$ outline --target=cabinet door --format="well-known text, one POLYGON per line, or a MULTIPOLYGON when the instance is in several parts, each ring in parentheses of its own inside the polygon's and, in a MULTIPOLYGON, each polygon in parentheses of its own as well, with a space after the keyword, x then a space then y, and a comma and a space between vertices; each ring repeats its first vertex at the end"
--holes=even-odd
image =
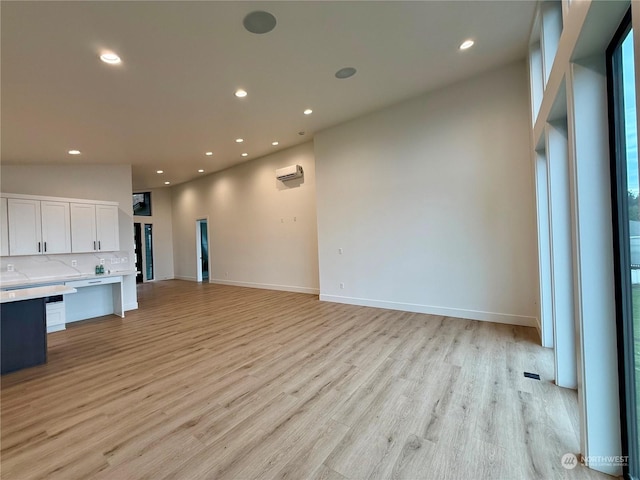
POLYGON ((9 255, 9 240, 8 227, 7 198, 0 198, 1 202, 0 221, 0 255, 5 256, 9 255))
POLYGON ((47 333, 63 330, 65 329, 66 318, 65 311, 65 307, 63 302, 58 303, 46 304, 46 319, 47 333))
POLYGON ((41 201, 41 213, 43 252, 47 254, 71 253, 70 219, 70 214, 69 203, 49 201, 41 201))
POLYGON ((107 205, 96 205, 96 218, 97 230, 98 250, 105 251, 115 251, 119 250, 119 236, 118 213, 118 207, 107 205))
POLYGON ((70 203, 71 232, 71 245, 73 253, 80 253, 93 252, 97 250, 96 231, 96 216, 95 205, 91 204, 84 204, 70 203))
POLYGON ((41 224, 40 201, 36 200, 14 199, 9 197, 8 202, 9 244, 9 251, 10 255, 34 255, 42 253, 41 232, 41 224))

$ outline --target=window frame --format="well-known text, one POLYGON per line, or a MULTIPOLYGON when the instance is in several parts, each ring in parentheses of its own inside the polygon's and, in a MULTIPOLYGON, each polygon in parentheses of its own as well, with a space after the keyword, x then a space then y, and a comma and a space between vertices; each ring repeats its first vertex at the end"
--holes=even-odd
POLYGON ((612 207, 615 289, 618 356, 618 378, 620 402, 622 456, 627 456, 628 462, 623 468, 624 478, 637 478, 640 474, 640 459, 630 453, 639 451, 637 398, 635 372, 633 325, 633 310, 631 276, 627 273, 631 262, 628 245, 629 237, 628 210, 628 187, 626 165, 626 138, 624 128, 619 127, 625 125, 623 104, 618 100, 623 90, 621 45, 632 29, 631 11, 629 8, 606 50, 607 86, 612 207), (619 166, 620 158, 624 158, 624 166, 619 166))
POLYGON ((134 205, 136 204, 132 203, 133 214, 135 216, 145 217, 149 217, 153 216, 152 213, 152 202, 151 193, 150 191, 142 192, 135 192, 135 190, 132 194, 132 202, 133 202, 133 196, 136 195, 143 195, 145 201, 148 205, 148 209, 149 213, 148 214, 144 214, 136 213, 135 210, 134 205))

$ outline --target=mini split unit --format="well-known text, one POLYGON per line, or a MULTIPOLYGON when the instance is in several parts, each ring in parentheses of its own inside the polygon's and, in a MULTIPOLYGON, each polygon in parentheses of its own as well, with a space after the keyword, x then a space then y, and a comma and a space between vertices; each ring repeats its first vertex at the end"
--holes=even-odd
POLYGON ((303 176, 303 168, 299 165, 292 165, 280 169, 276 169, 276 178, 281 181, 287 181, 287 180, 299 178, 303 176))

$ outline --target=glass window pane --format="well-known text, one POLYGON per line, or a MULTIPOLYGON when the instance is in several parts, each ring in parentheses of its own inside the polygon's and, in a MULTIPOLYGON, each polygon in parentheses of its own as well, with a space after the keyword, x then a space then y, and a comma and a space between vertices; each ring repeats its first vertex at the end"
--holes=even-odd
POLYGON ((153 265, 153 252, 152 229, 152 224, 145 224, 144 231, 145 252, 146 268, 146 280, 151 280, 154 278, 153 265))
POLYGON ((151 192, 146 192, 142 193, 133 193, 133 210, 134 216, 151 216, 151 192))
POLYGON ((624 120, 624 129, 628 198, 630 254, 631 264, 632 303, 634 363, 632 367, 635 371, 636 405, 636 418, 640 432, 640 409, 636 401, 640 398, 640 218, 639 214, 640 206, 640 189, 637 142, 635 79, 633 37, 631 30, 622 43, 622 73, 624 120))
POLYGON ((621 406, 626 417, 627 440, 629 460, 629 471, 632 476, 638 474, 639 445, 637 435, 640 430, 640 409, 638 402, 640 395, 640 180, 638 160, 636 102, 636 90, 634 60, 633 32, 629 27, 629 21, 625 20, 610 48, 609 69, 611 90, 610 99, 613 109, 612 117, 615 142, 612 146, 617 204, 615 210, 618 228, 617 234, 618 258, 620 269, 620 276, 617 281, 619 290, 618 298, 620 313, 618 328, 622 335, 621 349, 619 353, 624 370, 625 395, 621 406))

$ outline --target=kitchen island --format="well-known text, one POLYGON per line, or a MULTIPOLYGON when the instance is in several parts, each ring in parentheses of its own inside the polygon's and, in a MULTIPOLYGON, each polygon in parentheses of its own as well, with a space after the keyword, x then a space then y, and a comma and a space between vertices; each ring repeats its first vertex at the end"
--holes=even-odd
POLYGON ((47 338, 45 302, 47 297, 59 295, 72 294, 76 292, 75 288, 63 285, 53 285, 13 290, 0 292, 0 369, 2 374, 45 363, 47 359, 47 338))

